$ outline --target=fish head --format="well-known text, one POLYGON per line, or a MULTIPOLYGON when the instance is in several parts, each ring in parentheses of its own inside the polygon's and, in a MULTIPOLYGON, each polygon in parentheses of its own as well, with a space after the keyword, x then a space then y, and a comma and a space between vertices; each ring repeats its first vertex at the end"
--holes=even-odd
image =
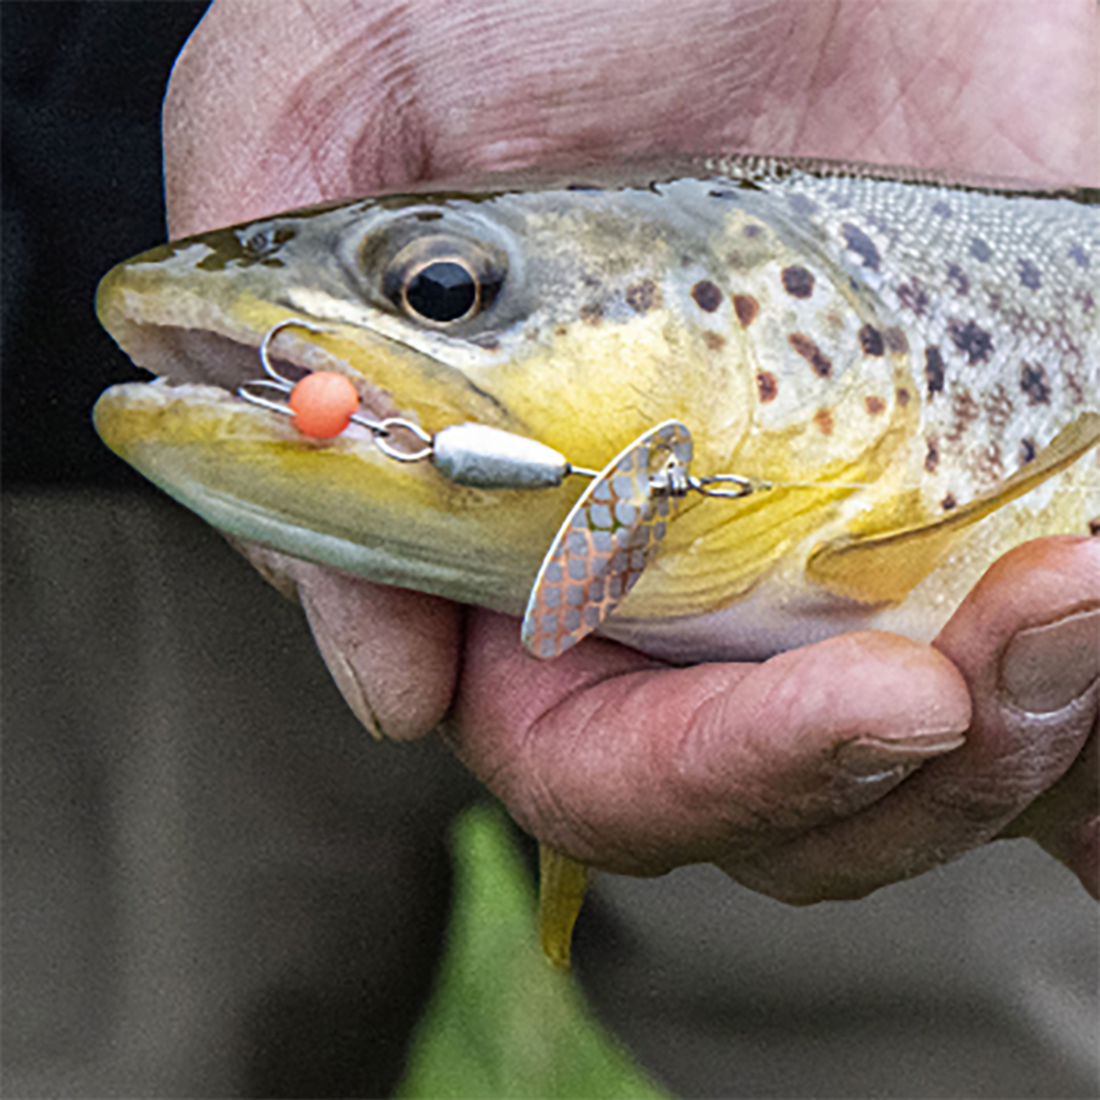
MULTIPOLYGON (((749 503, 684 500, 661 548, 660 562, 629 596, 633 615, 712 608, 735 597, 765 561, 839 496, 832 484, 839 471, 871 477, 906 411, 870 420, 840 415, 846 403, 862 407, 867 384, 837 361, 828 433, 812 423, 819 404, 797 396, 786 404, 761 391, 758 339, 775 323, 762 288, 763 315, 750 326, 729 289, 730 264, 740 267, 741 285, 782 266, 797 243, 746 204, 720 223, 697 202, 698 186, 674 202, 667 188, 563 186, 383 196, 310 208, 192 237, 151 250, 111 270, 100 284, 96 306, 102 323, 136 363, 157 375, 154 383, 113 386, 96 403, 95 426, 108 445, 166 491, 224 531, 294 555, 392 583, 511 612, 521 612, 533 578, 564 517, 585 486, 579 477, 539 490, 487 489, 455 484, 429 461, 396 462, 371 430, 355 422, 334 439, 309 439, 286 417, 241 398, 237 388, 264 378, 259 351, 266 335, 283 325, 269 352, 284 376, 328 369, 353 381, 365 419, 402 418, 431 436, 454 424, 480 423, 544 443, 575 466, 597 469, 655 424, 674 418, 691 428, 695 471, 788 479, 802 488, 749 503), (742 565, 713 566, 736 543, 742 565)), ((417 446, 394 433, 394 449, 417 446)))

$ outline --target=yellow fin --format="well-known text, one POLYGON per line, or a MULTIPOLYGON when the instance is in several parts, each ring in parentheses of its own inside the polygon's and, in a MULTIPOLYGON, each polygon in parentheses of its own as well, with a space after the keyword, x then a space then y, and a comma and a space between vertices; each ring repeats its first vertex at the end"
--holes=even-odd
POLYGON ((568 970, 571 962, 571 944, 573 929, 583 903, 590 876, 589 868, 561 852, 544 844, 540 844, 540 886, 539 907, 541 943, 545 956, 559 969, 568 970))
POLYGON ((938 518, 914 525, 846 535, 816 547, 807 561, 807 578, 835 593, 866 603, 898 603, 934 569, 959 533, 1071 465, 1100 441, 1100 413, 1086 412, 1061 431, 1035 458, 992 491, 938 518))

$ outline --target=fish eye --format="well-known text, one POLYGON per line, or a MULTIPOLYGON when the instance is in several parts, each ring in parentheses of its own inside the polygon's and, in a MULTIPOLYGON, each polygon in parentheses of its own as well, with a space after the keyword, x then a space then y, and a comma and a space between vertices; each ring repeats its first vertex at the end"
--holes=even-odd
POLYGON ((407 274, 401 293, 401 304, 406 311, 416 317, 440 324, 448 324, 471 316, 478 311, 482 288, 476 274, 458 257, 433 259, 407 274))
MULTIPOLYGON (((442 328, 469 321, 488 310, 493 304, 503 284, 505 260, 495 249, 448 234, 416 238, 382 262, 380 290, 384 298, 409 319, 429 326, 442 328)), ((371 257, 368 252, 364 257, 364 265, 369 269, 371 257)))

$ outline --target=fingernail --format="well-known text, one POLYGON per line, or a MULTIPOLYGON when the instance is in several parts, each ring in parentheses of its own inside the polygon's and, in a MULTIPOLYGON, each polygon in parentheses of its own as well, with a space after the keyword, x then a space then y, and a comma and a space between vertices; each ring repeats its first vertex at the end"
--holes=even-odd
POLYGON ((1006 648, 1001 662, 1001 687, 1010 704, 1035 715, 1060 711, 1086 692, 1100 675, 1100 608, 1069 615, 1053 623, 1018 632, 1006 648))
POLYGON ((333 679, 348 705, 360 722, 376 740, 382 740, 385 735, 365 688, 332 632, 328 629, 323 616, 316 611, 306 592, 301 590, 301 600, 316 643, 324 661, 333 679))
POLYGON ((896 738, 881 738, 868 735, 856 738, 839 746, 836 753, 837 762, 849 776, 864 784, 883 782, 892 778, 900 780, 928 760, 958 748, 965 743, 965 738, 958 730, 915 733, 896 738))

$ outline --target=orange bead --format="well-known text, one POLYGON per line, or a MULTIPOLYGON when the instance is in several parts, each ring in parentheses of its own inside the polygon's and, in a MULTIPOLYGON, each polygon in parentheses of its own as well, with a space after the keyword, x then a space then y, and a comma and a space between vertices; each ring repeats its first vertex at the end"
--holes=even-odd
POLYGON ((289 398, 289 406, 295 414, 294 423, 302 434, 316 438, 333 438, 345 430, 359 405, 358 393, 351 381, 342 375, 331 372, 320 371, 309 374, 294 386, 289 398))

